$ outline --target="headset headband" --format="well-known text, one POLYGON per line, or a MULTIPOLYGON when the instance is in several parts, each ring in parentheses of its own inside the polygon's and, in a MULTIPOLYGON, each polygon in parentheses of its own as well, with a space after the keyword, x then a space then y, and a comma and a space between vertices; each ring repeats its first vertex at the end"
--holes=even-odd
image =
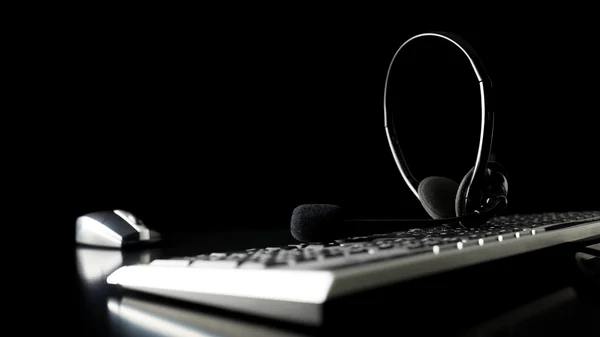
POLYGON ((493 136, 494 122, 494 117, 492 95, 492 83, 481 61, 474 50, 468 43, 458 36, 454 34, 443 32, 430 32, 413 36, 401 45, 394 55, 387 71, 384 90, 384 109, 385 127, 386 133, 391 150, 396 163, 404 180, 415 196, 420 199, 417 189, 419 182, 411 173, 406 162, 397 138, 393 122, 393 114, 389 113, 387 109, 387 91, 389 78, 392 67, 400 52, 407 44, 416 39, 430 37, 443 39, 449 41, 461 50, 469 60, 470 63, 479 83, 481 102, 481 127, 479 143, 474 172, 464 197, 469 200, 471 190, 481 190, 481 183, 486 174, 486 170, 491 150, 493 136))

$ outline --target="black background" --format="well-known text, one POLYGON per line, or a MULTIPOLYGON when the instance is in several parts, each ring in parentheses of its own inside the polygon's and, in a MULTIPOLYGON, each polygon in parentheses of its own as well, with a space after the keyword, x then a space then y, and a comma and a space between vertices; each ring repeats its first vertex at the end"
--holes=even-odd
MULTIPOLYGON (((404 183, 391 156, 383 128, 383 88, 387 67, 398 46, 413 34, 433 30, 452 31, 462 36, 477 49, 494 83, 497 103, 494 151, 510 174, 510 213, 598 208, 598 134, 596 122, 597 56, 591 34, 572 28, 539 27, 496 31, 489 29, 463 29, 455 25, 432 24, 400 25, 393 21, 374 24, 353 18, 259 17, 224 17, 210 21, 140 16, 134 18, 90 18, 83 16, 47 37, 52 41, 39 51, 51 56, 53 61, 40 65, 50 73, 39 84, 52 92, 45 106, 54 111, 36 126, 45 131, 37 146, 36 164, 43 167, 38 175, 47 185, 39 188, 40 199, 53 207, 53 219, 60 223, 66 238, 72 237, 76 216, 97 210, 123 208, 138 214, 147 224, 163 232, 191 229, 211 231, 232 228, 287 228, 293 208, 302 203, 332 203, 342 205, 350 216, 423 217, 427 216, 404 183)), ((432 174, 449 176, 458 181, 474 163, 479 121, 476 90, 447 102, 412 90, 437 108, 425 113, 404 112, 399 126, 410 163, 419 178, 432 174), (462 111, 461 103, 472 108, 462 111)), ((411 89, 422 89, 437 82, 422 81, 411 89)), ((445 53, 426 56, 443 64, 445 53)))
MULTIPOLYGON (((302 203, 332 203, 342 205, 349 216, 428 217, 396 169, 383 129, 383 89, 387 67, 397 48, 411 35, 432 30, 452 31, 466 38, 480 54, 494 84, 497 101, 494 152, 509 172, 509 208, 510 213, 599 209, 597 98, 598 56, 594 29, 565 25, 566 15, 522 26, 507 18, 499 24, 488 22, 466 26, 458 21, 449 25, 432 19, 415 24, 406 23, 411 12, 391 10, 392 17, 354 13, 267 9, 260 14, 237 7, 218 12, 211 9, 148 12, 142 7, 133 10, 116 8, 54 8, 51 12, 26 10, 25 19, 11 26, 7 34, 19 42, 10 52, 22 62, 6 64, 19 75, 9 88, 20 92, 16 107, 4 124, 6 152, 17 155, 4 165, 17 170, 17 175, 5 175, 5 186, 15 185, 17 192, 6 197, 26 210, 21 213, 7 207, 19 219, 4 226, 12 243, 42 241, 50 247, 18 251, 32 256, 12 260, 37 274, 32 278, 17 277, 16 282, 52 294, 62 294, 63 274, 54 267, 58 248, 69 251, 68 269, 73 267, 75 217, 93 211, 120 208, 136 213, 151 227, 165 234, 182 231, 219 232, 234 229, 288 229, 292 209, 302 203), (54 268, 43 276, 25 260, 54 268), (26 38, 17 37, 23 30, 29 33, 26 38)), ((453 60, 445 53, 420 54, 427 62, 406 78, 408 91, 393 92, 409 101, 397 124, 410 165, 418 179, 432 174, 448 176, 458 181, 474 165, 478 131, 477 93, 459 68, 444 67, 453 60)), ((46 301, 51 313, 58 313, 54 301, 46 301)), ((27 300, 23 311, 31 315, 27 300)))

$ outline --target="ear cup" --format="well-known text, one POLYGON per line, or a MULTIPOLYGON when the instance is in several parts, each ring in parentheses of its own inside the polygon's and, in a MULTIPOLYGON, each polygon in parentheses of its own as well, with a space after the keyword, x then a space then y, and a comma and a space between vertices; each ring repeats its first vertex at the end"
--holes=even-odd
POLYGON ((453 207, 459 186, 454 180, 447 178, 434 176, 423 179, 418 186, 418 192, 421 203, 428 214, 435 219, 455 217, 454 213, 455 211, 453 207))
MULTIPOLYGON (((488 177, 487 183, 485 186, 485 194, 490 195, 499 194, 507 196, 508 190, 507 172, 499 163, 489 161, 487 165, 488 177)), ((467 206, 464 198, 475 168, 473 167, 464 177, 459 185, 456 196, 455 207, 456 216, 462 216, 467 215, 467 206)))
POLYGON ((454 200, 455 208, 455 216, 461 216, 466 215, 466 204, 464 199, 464 195, 466 194, 469 184, 474 172, 475 167, 473 167, 463 178, 457 189, 457 193, 455 195, 455 202, 454 200))
POLYGON ((494 191, 492 192, 502 194, 508 197, 508 172, 503 166, 496 162, 490 161, 487 166, 489 171, 490 171, 490 175, 492 179, 491 184, 493 184, 494 191))

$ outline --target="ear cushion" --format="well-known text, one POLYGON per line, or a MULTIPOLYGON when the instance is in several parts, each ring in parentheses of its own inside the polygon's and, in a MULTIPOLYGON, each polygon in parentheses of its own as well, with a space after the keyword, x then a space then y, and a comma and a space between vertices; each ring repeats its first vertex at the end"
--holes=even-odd
POLYGON ((426 212, 434 219, 447 218, 455 217, 454 213, 455 211, 453 207, 459 186, 454 180, 447 178, 434 176, 423 179, 418 186, 418 193, 422 204, 426 212))
POLYGON ((471 179, 474 172, 475 167, 473 167, 464 177, 458 187, 457 192, 455 196, 455 216, 461 216, 466 215, 466 205, 463 198, 469 185, 471 179))

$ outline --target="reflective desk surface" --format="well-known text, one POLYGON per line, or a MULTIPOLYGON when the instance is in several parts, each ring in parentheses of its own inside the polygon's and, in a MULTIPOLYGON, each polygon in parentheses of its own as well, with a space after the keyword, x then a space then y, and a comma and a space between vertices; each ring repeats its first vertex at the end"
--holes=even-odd
MULTIPOLYGON (((402 310, 410 310, 411 304, 401 298, 394 298, 392 293, 386 308, 357 306, 356 310, 364 311, 363 319, 321 328, 306 328, 219 311, 209 308, 150 297, 122 290, 105 283, 107 275, 121 266, 148 262, 158 257, 195 255, 208 252, 287 244, 294 241, 288 232, 275 230, 253 231, 239 231, 221 233, 180 233, 155 246, 127 251, 81 247, 75 248, 76 275, 76 307, 79 317, 78 333, 82 336, 240 336, 246 337, 340 335, 351 335, 363 331, 371 335, 404 335, 408 333, 426 333, 436 326, 437 318, 448 310, 461 310, 461 306, 479 307, 494 306, 494 286, 509 287, 510 284, 490 285, 490 293, 456 294, 456 302, 432 303, 431 314, 419 321, 403 318, 402 310)), ((570 336, 600 336, 600 305, 593 301, 587 301, 578 289, 567 284, 560 284, 551 291, 482 320, 471 320, 467 314, 462 320, 468 328, 455 330, 451 324, 441 329, 446 331, 445 335, 476 336, 531 336, 566 333, 570 336)), ((523 287, 536 287, 524 279, 516 286, 523 287)))

